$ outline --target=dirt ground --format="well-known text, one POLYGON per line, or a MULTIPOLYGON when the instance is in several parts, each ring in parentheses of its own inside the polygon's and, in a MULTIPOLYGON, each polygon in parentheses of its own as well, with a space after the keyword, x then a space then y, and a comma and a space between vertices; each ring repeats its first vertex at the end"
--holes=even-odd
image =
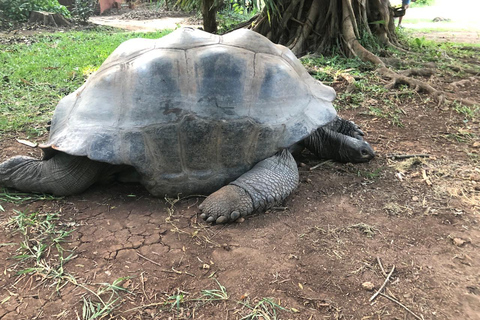
MULTIPOLYGON (((141 186, 120 184, 93 187, 83 194, 60 199, 28 201, 18 204, 8 201, 0 202, 5 211, 0 216, 0 259, 3 263, 0 278, 0 319, 85 319, 85 301, 114 301, 108 292, 97 291, 104 284, 122 278, 120 291, 110 317, 117 319, 243 319, 275 319, 263 308, 252 309, 259 302, 272 301, 281 306, 276 308, 279 319, 480 319, 480 167, 480 124, 478 114, 469 120, 449 106, 438 105, 424 94, 400 100, 402 126, 394 125, 388 118, 377 118, 367 113, 365 106, 343 112, 342 116, 359 123, 378 155, 371 163, 357 165, 326 162, 317 167, 320 162, 306 153, 299 159, 300 185, 281 207, 230 225, 207 225, 198 216, 198 205, 204 198, 162 199, 152 197, 141 186), (25 235, 13 232, 8 222, 20 212, 58 213, 57 227, 72 232, 62 244, 64 258, 73 252, 73 258, 59 266, 59 252, 54 247, 38 260, 54 266, 62 272, 17 274, 28 266, 14 258, 25 235), (225 288, 229 298, 222 301, 206 302, 205 290, 219 290, 219 284, 225 288), (370 302, 372 296, 387 281, 384 292, 395 302, 380 294, 370 302), (368 282, 373 285, 373 291, 366 288, 368 282)), ((437 87, 452 90, 464 98, 480 102, 480 77, 472 76, 463 85, 452 88, 450 83, 461 79, 432 77, 429 81, 437 87)), ((40 150, 18 144, 13 137, 0 141, 0 162, 17 154, 40 156, 40 150)), ((365 104, 380 105, 382 101, 367 99, 365 104)), ((340 93, 346 84, 340 83, 334 88, 340 93)), ((480 61, 477 56, 469 58, 477 65, 480 61)), ((32 226, 30 242, 36 243, 32 226)))

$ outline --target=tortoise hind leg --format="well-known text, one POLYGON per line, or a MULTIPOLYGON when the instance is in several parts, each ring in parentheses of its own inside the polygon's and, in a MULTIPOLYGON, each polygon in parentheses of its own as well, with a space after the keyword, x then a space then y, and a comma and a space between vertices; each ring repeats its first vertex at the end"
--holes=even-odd
POLYGON ((61 196, 81 193, 97 181, 102 175, 111 165, 91 160, 86 157, 78 157, 59 152, 51 158, 47 160, 38 160, 33 158, 21 156, 14 157, 0 164, 0 186, 12 188, 22 191, 29 192, 48 193, 61 196))
POLYGON ((256 211, 264 211, 273 206, 281 202, 296 188, 299 178, 298 169, 295 160, 288 150, 283 150, 275 155, 260 162, 250 170, 228 185, 223 187, 208 197, 199 207, 202 212, 201 217, 208 222, 224 223, 229 221, 233 221, 242 216, 248 215, 256 211))

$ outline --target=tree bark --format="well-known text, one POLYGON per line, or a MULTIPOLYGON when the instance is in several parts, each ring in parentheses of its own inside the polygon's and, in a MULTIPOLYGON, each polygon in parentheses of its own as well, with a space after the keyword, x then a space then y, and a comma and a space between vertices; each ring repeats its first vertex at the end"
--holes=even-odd
POLYGON ((397 43, 394 25, 390 23, 389 0, 350 0, 346 2, 339 0, 280 0, 275 2, 281 13, 276 15, 269 12, 267 6, 254 23, 254 30, 264 35, 274 42, 286 45, 296 54, 300 55, 306 52, 314 52, 322 54, 327 54, 338 50, 339 44, 345 53, 351 53, 346 45, 343 33, 344 17, 350 18, 349 27, 353 29, 353 33, 358 40, 368 35, 374 35, 382 44, 397 43), (348 15, 344 16, 344 9, 348 11, 348 15))
POLYGON ((37 23, 48 26, 60 27, 69 26, 70 22, 61 15, 62 14, 48 12, 38 11, 33 11, 30 13, 29 22, 32 23, 37 23))
POLYGON ((202 6, 203 26, 204 30, 211 33, 217 33, 217 29, 216 14, 217 9, 215 4, 215 0, 202 0, 202 6))
POLYGON ((410 77, 410 76, 419 72, 396 72, 377 56, 361 44, 372 40, 385 47, 392 46, 398 49, 405 51, 400 45, 396 35, 392 9, 388 0, 279 0, 274 2, 280 13, 272 14, 266 6, 251 28, 267 37, 273 42, 285 45, 291 49, 295 55, 300 56, 310 52, 325 55, 342 53, 347 56, 355 56, 366 62, 374 63, 377 72, 380 76, 390 81, 386 87, 391 89, 400 84, 406 84, 418 91, 423 91, 433 96, 439 103, 443 103, 446 97, 450 98, 449 94, 437 90, 427 83, 410 77))

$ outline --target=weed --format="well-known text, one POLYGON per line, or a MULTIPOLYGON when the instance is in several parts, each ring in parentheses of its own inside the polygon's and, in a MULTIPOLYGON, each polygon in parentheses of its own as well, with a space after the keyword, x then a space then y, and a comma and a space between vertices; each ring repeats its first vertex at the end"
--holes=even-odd
POLYGON ((457 133, 452 133, 448 134, 445 136, 447 140, 453 140, 459 143, 468 143, 472 142, 475 138, 475 136, 473 133, 460 130, 459 129, 457 133))
POLYGON ((111 283, 100 283, 96 292, 82 284, 77 283, 74 279, 70 279, 70 282, 88 291, 91 295, 84 295, 82 298, 82 320, 90 320, 104 317, 112 313, 117 308, 120 306, 123 300, 121 294, 123 292, 132 293, 120 285, 122 283, 131 277, 122 277, 115 280, 111 283))
MULTIPOLYGON (((10 191, 5 188, 4 187, 0 193, 0 202, 6 202, 16 204, 22 204, 34 202, 39 201, 46 201, 44 200, 50 201, 63 199, 63 197, 56 197, 52 195, 44 194, 40 194, 24 193, 20 192, 10 191)), ((4 211, 2 207, 0 210, 4 211)))
POLYGON ((370 180, 374 180, 378 178, 381 174, 384 169, 385 168, 380 167, 372 171, 372 172, 360 170, 358 171, 357 175, 365 178, 370 180))
POLYGON ((372 238, 378 230, 376 227, 363 223, 360 223, 352 225, 348 228, 353 228, 358 229, 363 233, 367 235, 368 238, 372 238))
POLYGON ((175 307, 177 311, 180 311, 180 307, 185 301, 185 295, 183 291, 178 290, 178 293, 168 297, 168 299, 166 303, 170 305, 170 310, 173 310, 175 307))
POLYGON ((456 102, 454 102, 453 105, 453 109, 458 113, 464 116, 466 120, 467 119, 473 119, 480 109, 480 107, 478 106, 470 106, 464 105, 460 103, 456 102))
POLYGON ((208 303, 216 301, 224 301, 229 300, 229 297, 225 287, 224 286, 220 284, 218 280, 214 278, 214 280, 217 284, 219 288, 219 289, 202 290, 200 294, 202 296, 199 298, 193 300, 198 301, 205 303, 208 303))
POLYGON ((252 306, 247 302, 237 302, 249 309, 249 313, 244 316, 240 319, 245 320, 261 319, 268 320, 274 320, 278 319, 277 314, 277 310, 289 311, 287 309, 274 302, 272 298, 262 298, 262 299, 253 306, 252 306))

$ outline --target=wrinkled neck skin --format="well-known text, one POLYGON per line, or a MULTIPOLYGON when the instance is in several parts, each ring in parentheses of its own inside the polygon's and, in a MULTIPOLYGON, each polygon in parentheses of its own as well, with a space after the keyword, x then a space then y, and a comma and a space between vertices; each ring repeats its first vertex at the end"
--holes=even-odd
POLYGON ((302 141, 303 145, 321 159, 329 159, 344 163, 350 162, 355 163, 366 162, 370 160, 374 157, 374 151, 367 142, 360 138, 356 138, 337 132, 335 132, 327 128, 319 128, 311 135, 302 141))

